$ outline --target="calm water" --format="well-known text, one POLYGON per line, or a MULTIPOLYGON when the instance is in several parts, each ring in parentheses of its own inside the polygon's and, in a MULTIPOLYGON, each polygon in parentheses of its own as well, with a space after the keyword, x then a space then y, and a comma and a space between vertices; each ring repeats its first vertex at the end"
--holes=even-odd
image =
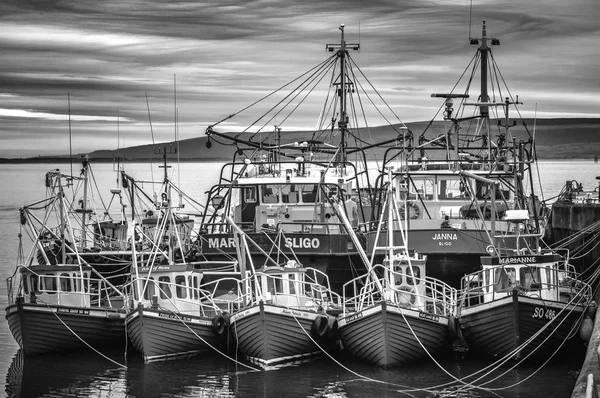
MULTIPOLYGON (((411 366, 387 371, 345 359, 340 363, 328 358, 275 370, 255 372, 216 355, 148 364, 144 364, 135 356, 126 357, 122 352, 105 353, 113 362, 92 352, 72 353, 23 359, 4 319, 0 324, 0 375, 0 395, 30 397, 45 396, 98 397, 151 396, 180 397, 363 397, 367 396, 390 397, 402 396, 433 397, 436 393, 417 390, 427 388, 440 392, 445 387, 435 387, 451 381, 451 377, 464 377, 484 367, 488 363, 473 359, 458 358, 451 355, 437 363, 426 361, 411 366)), ((0 308, 7 306, 5 279, 13 273, 16 262, 19 229, 18 208, 45 196, 44 173, 56 167, 65 172, 70 172, 70 165, 43 165, 0 165, 0 279, 0 308)), ((554 397, 569 397, 583 359, 584 350, 555 361, 540 370, 531 365, 514 370, 504 369, 494 372, 490 377, 498 379, 477 390, 455 393, 449 396, 470 397, 529 397, 533 396, 554 397)), ((596 176, 600 176, 600 165, 590 161, 568 162, 540 162, 540 174, 545 198, 553 197, 560 191, 566 181, 575 179, 591 190, 597 185, 596 176)), ((205 199, 205 191, 218 178, 219 163, 186 163, 171 169, 172 180, 202 203, 205 199)), ((116 185, 112 164, 94 164, 93 169, 101 189, 107 192, 116 185)), ((126 166, 126 172, 138 179, 152 179, 150 164, 132 164, 126 166)), ((154 163, 154 179, 160 179, 160 172, 154 163)))

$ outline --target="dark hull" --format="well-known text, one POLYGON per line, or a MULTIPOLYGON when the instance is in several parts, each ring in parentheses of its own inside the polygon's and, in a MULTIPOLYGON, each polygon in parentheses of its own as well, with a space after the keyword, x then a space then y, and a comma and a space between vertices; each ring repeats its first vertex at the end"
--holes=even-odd
POLYGON ((383 302, 346 318, 340 321, 339 328, 343 344, 350 354, 361 360, 384 367, 408 364, 421 359, 428 357, 427 351, 432 355, 438 353, 446 346, 448 331, 448 318, 444 317, 427 315, 418 311, 402 309, 383 302), (412 333, 408 326, 412 327, 412 333), (425 351, 421 345, 425 346, 425 351))
POLYGON ((550 357, 569 337, 574 335, 578 336, 578 321, 584 309, 583 306, 567 305, 563 303, 521 296, 515 293, 506 297, 492 302, 463 309, 459 319, 460 328, 463 336, 469 346, 470 350, 479 355, 498 357, 511 356, 516 360, 528 358, 550 357), (540 334, 518 352, 512 352, 541 330, 550 319, 554 320, 540 334), (564 307, 566 311, 560 312, 564 307))
MULTIPOLYGON (((345 234, 327 234, 295 233, 289 232, 285 234, 289 242, 289 247, 281 247, 281 251, 292 258, 296 257, 303 266, 317 269, 327 274, 332 290, 341 293, 343 284, 359 275, 367 272, 349 235, 345 234)), ((230 234, 203 234, 201 252, 207 259, 216 260, 227 260, 236 255, 235 242, 230 234)), ((248 233, 249 237, 268 253, 272 247, 272 241, 278 236, 274 233, 267 235, 260 233, 248 233)), ((250 245, 249 250, 254 260, 261 264, 265 262, 265 257, 254 245, 250 245)))
POLYGON ((237 341, 237 346, 240 352, 252 361, 264 366, 270 366, 298 360, 319 354, 321 350, 313 341, 311 337, 311 330, 313 322, 319 314, 300 310, 293 310, 260 302, 260 304, 247 308, 233 315, 230 320, 233 336, 237 341))
POLYGON ((124 323, 126 313, 108 309, 72 307, 40 304, 29 304, 18 302, 7 307, 5 316, 12 334, 26 356, 35 355, 46 353, 84 348, 90 346, 96 349, 104 347, 114 348, 125 347, 126 337, 124 323))
POLYGON ((127 315, 127 333, 136 350, 143 356, 145 362, 167 359, 173 357, 192 355, 196 355, 200 353, 210 353, 216 350, 224 350, 226 342, 226 333, 219 335, 213 331, 212 318, 206 317, 183 315, 176 316, 171 312, 139 306, 137 310, 127 315))

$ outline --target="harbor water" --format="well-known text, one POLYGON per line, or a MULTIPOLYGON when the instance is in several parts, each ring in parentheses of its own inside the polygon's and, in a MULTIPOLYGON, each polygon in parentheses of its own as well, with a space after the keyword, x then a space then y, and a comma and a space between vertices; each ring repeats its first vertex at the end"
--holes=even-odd
MULTIPOLYGON (((493 360, 449 352, 446 356, 424 361, 408 366, 385 370, 345 358, 322 357, 312 361, 264 371, 253 370, 216 353, 203 356, 146 364, 133 352, 102 352, 84 351, 23 358, 5 320, 0 323, 0 375, 0 395, 28 397, 86 397, 90 396, 109 397, 361 397, 369 396, 388 397, 404 396, 421 397, 447 396, 458 397, 570 397, 585 351, 581 341, 581 348, 552 359, 547 363, 526 364, 513 369, 510 362, 498 367, 487 368, 493 360), (479 371, 478 376, 465 379, 466 385, 448 387, 448 383, 479 371)), ((17 260, 20 228, 18 208, 45 197, 44 176, 48 170, 58 168, 63 172, 78 174, 79 164, 1 164, 0 169, 0 275, 2 282, 0 293, 0 306, 5 309, 7 303, 6 278, 13 274, 17 260)), ((544 186, 543 199, 555 198, 567 180, 576 180, 590 191, 597 185, 596 176, 600 176, 600 165, 591 160, 539 162, 539 176, 533 176, 544 186)), ((207 189, 217 181, 220 163, 191 163, 172 164, 169 170, 172 181, 200 203, 204 203, 207 189)), ((126 172, 138 180, 161 180, 162 172, 157 163, 134 163, 125 165, 126 172)), ((101 193, 117 187, 116 174, 112 164, 92 164, 101 193)))

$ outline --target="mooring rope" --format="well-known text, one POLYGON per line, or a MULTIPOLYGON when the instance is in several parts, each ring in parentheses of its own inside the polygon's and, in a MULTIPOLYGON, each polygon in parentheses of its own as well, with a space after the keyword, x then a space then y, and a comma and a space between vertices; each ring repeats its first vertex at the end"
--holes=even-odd
POLYGON ((38 301, 40 301, 47 306, 56 318, 76 337, 83 343, 88 347, 101 356, 106 359, 118 366, 127 370, 127 366, 117 362, 109 357, 105 355, 96 349, 84 340, 71 329, 58 315, 55 311, 53 311, 49 304, 43 301, 38 298, 38 301))

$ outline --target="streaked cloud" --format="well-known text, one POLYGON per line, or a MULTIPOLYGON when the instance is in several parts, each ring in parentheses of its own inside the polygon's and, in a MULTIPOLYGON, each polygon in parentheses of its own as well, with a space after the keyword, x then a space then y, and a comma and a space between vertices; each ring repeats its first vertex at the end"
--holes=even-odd
MULTIPOLYGON (((449 91, 467 66, 476 48, 468 45, 468 36, 479 36, 483 18, 487 21, 489 35, 500 38, 501 46, 494 48, 494 57, 511 89, 525 104, 520 108, 524 116, 553 117, 600 117, 597 94, 600 84, 597 75, 600 6, 593 0, 523 2, 516 0, 432 0, 428 2, 375 0, 367 2, 350 0, 288 2, 283 0, 217 1, 107 1, 73 0, 50 2, 8 0, 0 4, 0 45, 4 54, 0 69, 0 158, 67 153, 69 113, 75 151, 85 152, 151 142, 149 112, 157 141, 172 141, 176 111, 181 139, 204 135, 205 128, 288 82, 325 59, 325 44, 339 41, 338 24, 345 23, 348 42, 361 42, 361 51, 352 57, 403 121, 430 120, 440 105, 430 97, 430 93, 449 91)), ((310 104, 313 108, 304 112, 305 122, 292 124, 314 126, 319 116, 318 104, 310 104)))

